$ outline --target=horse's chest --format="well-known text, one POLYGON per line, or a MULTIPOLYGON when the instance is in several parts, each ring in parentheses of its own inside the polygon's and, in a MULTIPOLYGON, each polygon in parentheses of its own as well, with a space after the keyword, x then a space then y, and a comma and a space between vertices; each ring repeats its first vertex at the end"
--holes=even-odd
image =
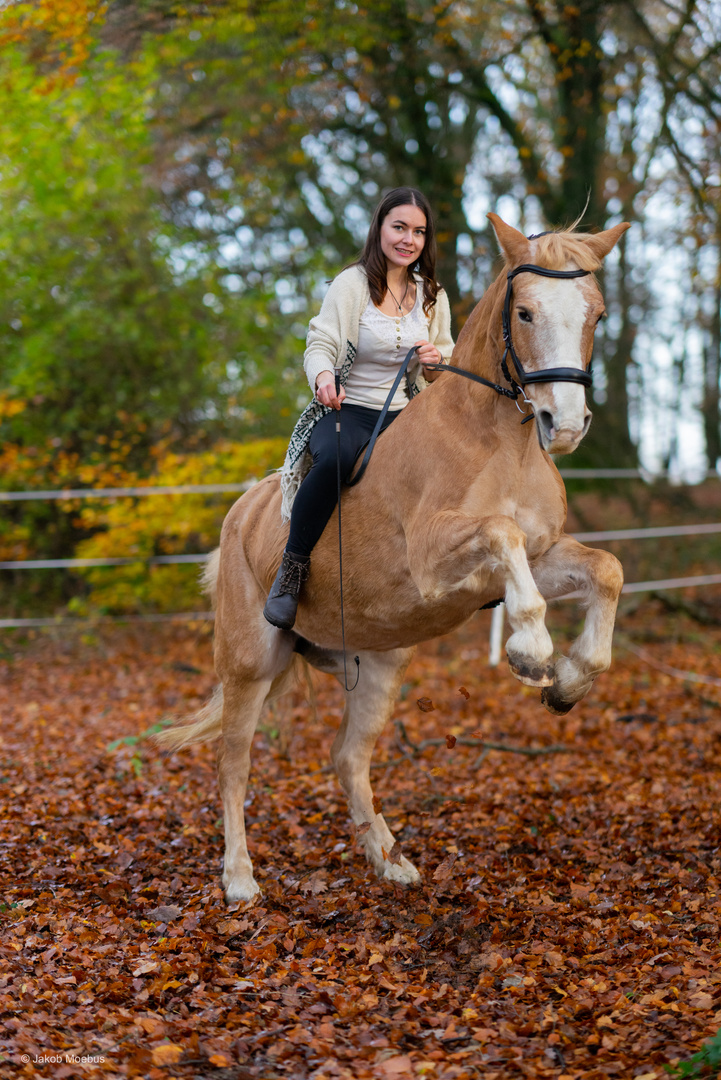
POLYGON ((527 539, 527 555, 530 560, 538 558, 558 540, 563 530, 565 515, 562 505, 537 508, 535 502, 531 505, 518 505, 514 516, 517 523, 526 535, 527 539))
POLYGON ((461 511, 480 520, 490 514, 508 517, 517 523, 526 535, 528 556, 535 559, 557 541, 563 531, 566 517, 566 503, 552 470, 544 461, 540 467, 528 467, 516 462, 514 468, 509 467, 499 475, 488 476, 487 471, 482 472, 469 487, 460 507, 461 511))

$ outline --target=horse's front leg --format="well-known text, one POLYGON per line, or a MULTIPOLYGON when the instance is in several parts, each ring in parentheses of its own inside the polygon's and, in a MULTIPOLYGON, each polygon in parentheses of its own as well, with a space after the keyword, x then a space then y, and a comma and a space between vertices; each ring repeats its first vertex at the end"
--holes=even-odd
MULTIPOLYGON (((396 841, 382 814, 375 809, 369 771, 372 753, 378 738, 391 714, 403 675, 413 654, 413 649, 400 649, 381 653, 361 653, 358 686, 347 695, 343 720, 331 750, 332 759, 340 782, 346 793, 353 822, 359 832, 359 839, 367 858, 380 877, 405 884, 416 884, 421 878, 413 864, 402 855, 398 862, 387 859, 396 841)), ((337 676, 342 683, 342 669, 337 676)))
POLYGON ((612 637, 616 610, 623 583, 623 572, 620 562, 609 552, 585 547, 571 537, 564 536, 533 566, 533 576, 543 596, 550 599, 578 591, 587 612, 583 631, 571 647, 568 657, 561 657, 555 665, 555 684, 544 691, 541 701, 550 712, 560 715, 567 713, 573 705, 587 694, 597 676, 609 668, 612 657, 612 637))
POLYGON ((545 624, 546 605, 530 570, 526 552, 526 535, 512 518, 504 515, 493 515, 479 520, 458 511, 441 511, 410 532, 407 537, 409 566, 416 585, 424 598, 430 600, 439 599, 453 591, 468 588, 486 595, 495 591, 497 596, 504 596, 509 619, 513 632, 507 642, 506 649, 511 672, 526 685, 546 687, 553 683, 553 646, 545 624))

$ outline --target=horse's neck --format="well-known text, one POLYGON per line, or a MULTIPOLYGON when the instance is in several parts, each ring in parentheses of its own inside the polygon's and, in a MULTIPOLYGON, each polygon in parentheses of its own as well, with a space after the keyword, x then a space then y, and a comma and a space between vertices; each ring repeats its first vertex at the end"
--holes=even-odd
POLYGON ((502 336, 502 314, 505 291, 505 275, 501 275, 486 291, 482 298, 469 317, 459 335, 454 354, 454 361, 456 365, 497 383, 504 383, 501 368, 501 361, 503 353, 502 336))
MULTIPOLYGON (((468 319, 460 333, 453 355, 454 365, 479 375, 493 383, 511 389, 500 368, 504 350, 502 331, 502 313, 505 295, 506 277, 503 273, 489 288, 468 319)), ((475 429, 488 425, 503 444, 507 452, 523 457, 539 449, 532 424, 521 425, 522 417, 514 401, 487 387, 483 387, 457 376, 449 376, 448 380, 443 380, 445 394, 457 401, 459 395, 463 395, 465 420, 475 429), (452 379, 464 383, 461 390, 452 379)))

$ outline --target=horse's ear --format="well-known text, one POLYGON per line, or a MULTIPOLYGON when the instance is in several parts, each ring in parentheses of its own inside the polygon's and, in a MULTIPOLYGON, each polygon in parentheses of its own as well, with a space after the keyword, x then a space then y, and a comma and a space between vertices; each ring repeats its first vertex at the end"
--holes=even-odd
POLYGON ((486 215, 492 224, 500 246, 509 263, 518 265, 527 260, 529 252, 529 241, 523 234, 503 221, 497 214, 491 212, 486 215))
POLYGON ((587 234, 583 237, 587 247, 589 247, 600 262, 608 255, 623 234, 630 226, 630 222, 623 222, 607 230, 594 234, 587 234))

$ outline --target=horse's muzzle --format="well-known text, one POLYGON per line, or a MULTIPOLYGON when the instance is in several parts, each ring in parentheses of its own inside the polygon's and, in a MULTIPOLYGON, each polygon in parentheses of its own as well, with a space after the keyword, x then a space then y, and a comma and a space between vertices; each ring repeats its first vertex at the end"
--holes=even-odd
POLYGON ((540 445, 546 452, 554 454, 567 454, 575 450, 587 432, 591 419, 591 414, 588 410, 580 426, 561 426, 557 428, 554 416, 551 411, 545 408, 538 408, 535 412, 536 423, 540 445))

